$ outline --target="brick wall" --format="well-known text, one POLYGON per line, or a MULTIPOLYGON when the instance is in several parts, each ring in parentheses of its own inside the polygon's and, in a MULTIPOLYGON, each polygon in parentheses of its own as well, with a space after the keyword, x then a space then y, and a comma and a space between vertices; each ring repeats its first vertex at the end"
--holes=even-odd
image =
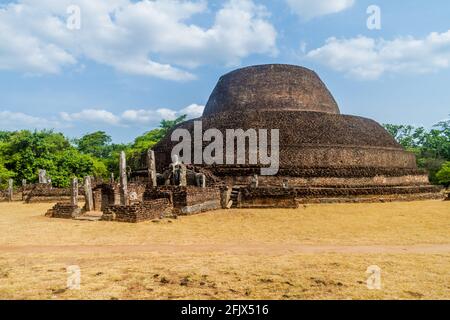
POLYGON ((151 201, 145 201, 140 203, 136 203, 128 206, 115 205, 111 206, 105 209, 103 219, 113 221, 134 223, 163 218, 171 215, 172 205, 168 199, 156 199, 151 201))
POLYGON ((189 187, 187 188, 186 197, 186 206, 190 206, 198 204, 209 201, 217 200, 220 201, 220 197, 221 197, 219 188, 210 187, 204 188, 199 188, 189 187))
MULTIPOLYGON (((13 193, 13 201, 22 201, 22 190, 21 188, 19 189, 15 189, 13 193)), ((9 201, 9 194, 8 190, 0 190, 0 202, 5 202, 9 201)))
POLYGON ((153 199, 164 198, 170 199, 173 203, 175 208, 194 205, 213 200, 220 200, 220 189, 217 187, 212 187, 202 188, 190 186, 186 187, 174 186, 162 186, 155 188, 148 188, 144 195, 144 200, 148 201, 153 199))
POLYGON ((127 187, 128 189, 128 194, 131 196, 133 194, 137 197, 136 200, 131 200, 131 197, 129 197, 131 202, 142 202, 144 197, 144 195, 147 185, 147 183, 141 182, 132 182, 134 183, 129 183, 127 187))
POLYGON ((59 218, 71 219, 80 215, 81 213, 81 209, 77 206, 72 206, 71 204, 67 203, 57 203, 55 206, 46 213, 46 216, 50 217, 59 218))
POLYGON ((0 190, 0 202, 8 201, 8 190, 0 190))
MULTIPOLYGON (((52 202, 70 202, 71 196, 71 188, 53 188, 49 185, 45 184, 35 184, 33 185, 29 185, 24 192, 24 201, 27 203, 52 202)), ((80 186, 79 191, 79 201, 84 201, 84 190, 80 186)))
POLYGON ((237 207, 249 208, 250 207, 268 207, 272 208, 281 207, 296 207, 295 203, 326 202, 340 202, 340 199, 352 199, 353 203, 367 200, 369 202, 379 201, 386 199, 389 201, 400 200, 398 201, 409 200, 442 199, 443 197, 438 186, 394 186, 390 187, 373 187, 351 188, 289 188, 285 189, 276 187, 249 188, 240 188, 240 202, 237 207))

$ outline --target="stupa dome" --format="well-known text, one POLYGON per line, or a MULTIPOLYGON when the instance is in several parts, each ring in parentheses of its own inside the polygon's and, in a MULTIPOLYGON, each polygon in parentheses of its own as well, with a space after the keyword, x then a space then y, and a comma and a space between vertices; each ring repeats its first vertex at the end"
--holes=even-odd
POLYGON ((229 73, 221 77, 211 95, 204 111, 204 117, 223 112, 244 111, 254 110, 259 111, 269 110, 274 111, 280 110, 299 111, 310 111, 339 114, 339 109, 337 104, 330 92, 315 72, 303 67, 288 65, 277 64, 273 65, 262 65, 243 68, 229 73))
MULTIPOLYGON (((361 194, 398 193, 417 193, 424 192, 419 185, 429 186, 427 174, 417 168, 415 155, 404 150, 386 130, 376 121, 362 117, 350 115, 342 115, 335 100, 325 85, 315 72, 299 66, 279 65, 263 65, 248 67, 234 71, 221 77, 211 95, 201 118, 187 121, 177 126, 194 136, 196 123, 201 122, 203 133, 210 129, 216 129, 224 133, 229 129, 256 130, 279 130, 279 169, 277 175, 261 177, 259 185, 270 186, 280 186, 283 181, 289 181, 289 185, 300 187, 324 187, 334 189, 331 193, 338 192, 361 194), (351 186, 359 189, 344 189, 351 186)), ((245 163, 202 165, 195 165, 228 185, 247 185, 255 174, 259 174, 261 168, 268 166, 260 162, 250 164, 248 149, 245 163)), ((171 141, 170 133, 154 147, 159 170, 171 164, 171 152, 178 142, 171 141)), ((207 146, 207 142, 203 142, 203 150, 207 146)))

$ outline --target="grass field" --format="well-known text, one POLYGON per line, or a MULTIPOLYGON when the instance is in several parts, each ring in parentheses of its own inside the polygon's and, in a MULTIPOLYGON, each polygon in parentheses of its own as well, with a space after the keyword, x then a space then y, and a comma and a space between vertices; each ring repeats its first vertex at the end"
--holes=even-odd
POLYGON ((26 205, 19 203, 0 203, 0 298, 5 299, 335 299, 450 299, 450 202, 426 201, 393 203, 310 205, 296 209, 216 211, 195 216, 137 224, 127 224, 108 222, 87 222, 46 218, 44 214, 51 204, 26 205), (368 290, 366 283, 368 266, 380 266, 382 286, 381 290, 368 290), (78 265, 81 270, 81 290, 67 290, 67 266, 78 265))

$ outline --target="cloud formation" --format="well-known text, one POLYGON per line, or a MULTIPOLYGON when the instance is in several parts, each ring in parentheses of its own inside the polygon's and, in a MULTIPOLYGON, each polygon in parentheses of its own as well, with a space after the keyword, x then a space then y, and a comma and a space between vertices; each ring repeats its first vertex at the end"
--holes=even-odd
POLYGON ((447 69, 450 65, 450 30, 442 33, 433 32, 424 38, 420 39, 412 37, 400 37, 393 40, 375 39, 363 36, 347 39, 343 39, 331 38, 327 39, 325 45, 321 47, 310 51, 306 54, 306 58, 312 61, 319 63, 339 72, 342 72, 352 77, 370 80, 377 79, 386 74, 422 74, 435 72, 443 69, 447 69))
POLYGON ((311 19, 317 17, 340 12, 352 7, 356 0, 286 0, 292 11, 296 14, 305 19, 311 19))
POLYGON ((81 111, 74 113, 60 112, 60 120, 67 122, 73 122, 78 121, 99 124, 119 125, 121 121, 121 118, 108 111, 104 110, 96 109, 85 109, 81 111))
POLYGON ((71 124, 83 122, 86 123, 99 124, 115 126, 121 126, 125 127, 130 126, 145 126, 156 125, 162 120, 173 120, 182 115, 187 115, 188 119, 196 118, 202 115, 204 108, 202 105, 193 104, 180 110, 175 110, 167 108, 160 108, 155 110, 149 109, 130 109, 126 110, 120 114, 115 114, 109 111, 102 109, 85 109, 79 112, 73 113, 61 112, 59 118, 62 123, 66 124, 71 124))
POLYGON ((39 117, 30 115, 20 112, 0 111, 0 127, 4 130, 33 129, 57 128, 61 126, 60 122, 57 120, 50 120, 43 117, 39 117))
POLYGON ((161 120, 173 120, 182 115, 187 115, 188 119, 199 118, 202 114, 204 109, 204 105, 192 104, 180 110, 175 110, 167 108, 160 108, 155 110, 147 109, 129 109, 119 114, 114 113, 101 108, 84 109, 78 112, 71 113, 67 112, 60 112, 58 116, 50 118, 32 115, 20 112, 14 112, 6 110, 0 112, 0 127, 6 130, 35 129, 58 129, 76 126, 100 126, 129 127, 136 126, 149 127, 158 125, 161 120))
POLYGON ((276 54, 276 31, 267 19, 269 14, 264 6, 258 5, 251 0, 229 0, 215 13, 210 13, 206 0, 157 0, 153 1, 105 0, 20 0, 0 7, 0 42, 2 46, 0 53, 0 69, 14 70, 34 74, 57 74, 63 69, 78 64, 82 58, 113 67, 117 71, 135 75, 150 76, 171 80, 189 80, 195 78, 193 69, 200 66, 213 64, 226 65, 234 65, 239 63, 241 59, 253 54, 276 54), (72 13, 66 11, 72 5, 80 6, 80 30, 70 30, 66 24, 72 13), (195 23, 198 17, 206 17, 213 14, 211 24, 208 28, 195 23))

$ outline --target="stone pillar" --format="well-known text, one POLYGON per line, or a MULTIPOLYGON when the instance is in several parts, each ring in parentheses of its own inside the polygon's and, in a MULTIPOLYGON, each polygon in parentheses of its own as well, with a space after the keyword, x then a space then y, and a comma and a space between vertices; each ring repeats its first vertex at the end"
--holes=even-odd
POLYGON ((197 173, 196 175, 195 173, 196 185, 197 187, 206 188, 206 176, 205 174, 197 173))
POLYGON ((205 174, 201 174, 201 186, 202 188, 206 188, 206 176, 205 174))
POLYGON ((110 184, 114 184, 115 183, 115 179, 113 171, 110 175, 110 184))
POLYGON ((13 179, 9 179, 8 184, 8 201, 11 202, 13 201, 13 179))
POLYGON ((93 195, 92 191, 91 178, 88 176, 87 176, 84 181, 84 185, 85 197, 86 204, 85 206, 87 212, 92 211, 94 210, 93 195))
POLYGON ((179 169, 180 171, 180 178, 179 185, 182 186, 187 186, 187 169, 186 165, 182 164, 181 164, 179 169))
POLYGON ((221 205, 222 209, 226 209, 229 201, 229 188, 230 187, 226 186, 222 188, 221 189, 221 205))
POLYGON ((114 205, 119 205, 121 204, 120 193, 120 188, 116 185, 115 184, 113 189, 114 195, 114 205))
POLYGON ((152 187, 156 187, 157 185, 157 180, 156 163, 155 154, 153 150, 149 149, 147 152, 147 162, 148 172, 149 182, 152 187))
POLYGON ((74 206, 78 206, 78 180, 77 178, 73 178, 72 180, 71 187, 71 205, 74 206))
POLYGON ((258 188, 259 184, 259 180, 258 175, 254 175, 252 178, 251 185, 252 188, 258 188))
POLYGON ((48 182, 47 177, 46 170, 44 170, 40 169, 39 172, 39 184, 47 184, 48 182))
POLYGON ((25 198, 25 193, 27 184, 27 180, 25 179, 23 179, 22 182, 22 202, 25 198))
POLYGON ((120 177, 120 204, 123 205, 128 205, 128 199, 127 182, 126 161, 126 155, 124 151, 123 150, 120 154, 120 161, 119 165, 120 177))

